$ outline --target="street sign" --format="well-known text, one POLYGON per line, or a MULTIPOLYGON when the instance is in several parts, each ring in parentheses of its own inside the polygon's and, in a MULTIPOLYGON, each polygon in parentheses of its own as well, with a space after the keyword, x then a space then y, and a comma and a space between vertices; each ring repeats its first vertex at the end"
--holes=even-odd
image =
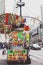
POLYGON ((17 2, 17 5, 20 6, 24 6, 26 4, 23 2, 17 2))

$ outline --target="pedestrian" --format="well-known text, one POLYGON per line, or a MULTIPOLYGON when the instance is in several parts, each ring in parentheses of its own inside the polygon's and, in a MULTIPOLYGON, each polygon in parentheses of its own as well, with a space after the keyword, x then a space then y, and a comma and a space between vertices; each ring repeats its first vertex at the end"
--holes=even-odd
POLYGON ((6 48, 4 48, 2 54, 3 55, 7 54, 6 53, 6 48))

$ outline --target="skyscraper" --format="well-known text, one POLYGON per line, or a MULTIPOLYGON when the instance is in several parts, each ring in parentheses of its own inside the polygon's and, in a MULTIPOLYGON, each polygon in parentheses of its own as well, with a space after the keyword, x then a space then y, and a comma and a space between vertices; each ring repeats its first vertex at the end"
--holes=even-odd
POLYGON ((17 12, 16 4, 16 0, 5 0, 5 13, 11 13, 16 14, 17 12))
POLYGON ((40 23, 43 23, 43 5, 41 5, 41 18, 42 22, 40 23))
POLYGON ((6 13, 10 13, 17 14, 18 12, 18 8, 15 7, 17 7, 16 2, 17 4, 17 0, 0 0, 0 14, 6 13))
POLYGON ((41 6, 41 19, 40 30, 40 34, 43 41, 43 3, 41 6))
POLYGON ((0 14, 1 14, 5 13, 5 0, 0 0, 0 14))

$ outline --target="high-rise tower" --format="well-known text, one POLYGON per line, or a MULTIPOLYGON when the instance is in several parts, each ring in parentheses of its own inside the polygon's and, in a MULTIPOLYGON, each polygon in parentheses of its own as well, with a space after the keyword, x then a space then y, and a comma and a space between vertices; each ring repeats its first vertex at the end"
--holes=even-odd
POLYGON ((43 23, 43 5, 41 5, 41 18, 42 22, 40 23, 43 23))
POLYGON ((5 13, 5 0, 0 0, 0 14, 1 14, 5 13))

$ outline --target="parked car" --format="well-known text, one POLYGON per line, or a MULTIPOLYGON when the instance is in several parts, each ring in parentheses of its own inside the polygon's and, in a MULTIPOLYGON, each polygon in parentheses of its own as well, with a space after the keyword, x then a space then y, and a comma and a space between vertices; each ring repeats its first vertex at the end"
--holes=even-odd
POLYGON ((32 50, 40 50, 41 48, 36 42, 35 44, 31 44, 30 47, 32 50))

